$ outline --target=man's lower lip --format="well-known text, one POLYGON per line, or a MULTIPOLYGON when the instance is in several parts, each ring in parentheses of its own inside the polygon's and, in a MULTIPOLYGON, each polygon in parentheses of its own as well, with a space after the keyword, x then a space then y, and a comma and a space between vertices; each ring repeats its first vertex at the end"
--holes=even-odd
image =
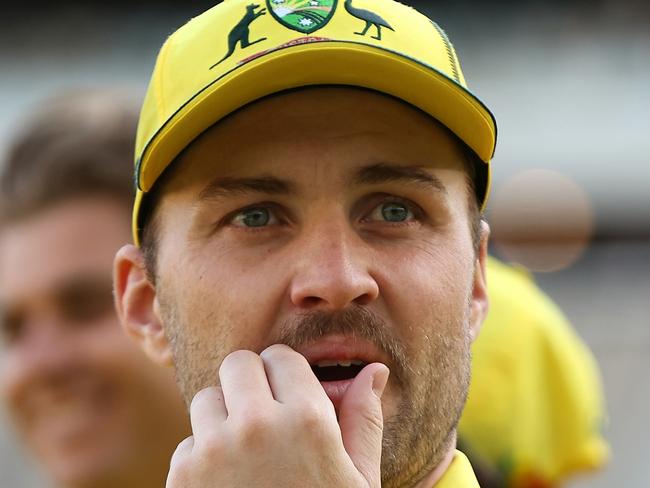
POLYGON ((322 381, 320 382, 325 392, 330 399, 334 405, 335 409, 338 411, 341 404, 343 398, 348 389, 353 382, 354 378, 351 379, 335 381, 322 381))

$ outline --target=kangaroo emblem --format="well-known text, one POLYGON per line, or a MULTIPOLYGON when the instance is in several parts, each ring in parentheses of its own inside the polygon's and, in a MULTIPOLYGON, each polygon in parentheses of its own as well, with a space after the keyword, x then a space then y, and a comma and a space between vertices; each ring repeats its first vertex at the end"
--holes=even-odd
POLYGON ((382 40, 382 34, 381 29, 384 27, 394 32, 395 31, 386 20, 373 12, 366 10, 357 8, 352 5, 352 0, 345 0, 345 8, 348 13, 357 18, 366 22, 365 29, 361 32, 355 32, 356 35, 365 36, 371 27, 375 26, 377 30, 377 36, 371 36, 373 39, 382 40))
POLYGON ((239 42, 242 49, 244 49, 252 45, 268 39, 265 37, 252 42, 249 40, 250 32, 249 25, 261 16, 266 15, 266 9, 264 8, 257 12, 254 11, 261 6, 256 4, 251 4, 246 7, 247 10, 245 15, 235 27, 230 31, 228 38, 228 44, 229 46, 227 54, 219 61, 210 67, 211 70, 233 55, 239 42))

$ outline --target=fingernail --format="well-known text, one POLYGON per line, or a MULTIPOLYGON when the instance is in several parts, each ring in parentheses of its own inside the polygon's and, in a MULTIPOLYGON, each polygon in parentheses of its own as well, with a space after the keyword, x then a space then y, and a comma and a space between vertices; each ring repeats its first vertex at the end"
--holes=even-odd
POLYGON ((374 374, 372 387, 373 391, 377 397, 381 398, 387 384, 390 372, 388 368, 385 366, 380 369, 374 374))

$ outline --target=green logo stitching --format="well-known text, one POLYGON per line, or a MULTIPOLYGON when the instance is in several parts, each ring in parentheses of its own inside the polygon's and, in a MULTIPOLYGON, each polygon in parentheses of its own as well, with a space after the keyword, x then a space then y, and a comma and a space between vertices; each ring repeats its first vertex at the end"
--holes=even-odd
POLYGON ((274 18, 284 26, 302 33, 310 34, 324 27, 332 18, 335 12, 338 0, 267 0, 267 6, 274 18))

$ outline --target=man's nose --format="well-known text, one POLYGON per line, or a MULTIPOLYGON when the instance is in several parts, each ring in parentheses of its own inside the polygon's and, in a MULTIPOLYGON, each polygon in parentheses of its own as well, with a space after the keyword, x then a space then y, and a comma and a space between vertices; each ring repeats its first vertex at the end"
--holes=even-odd
POLYGON ((290 297, 293 304, 299 308, 335 311, 341 310, 352 304, 367 305, 379 296, 379 286, 371 272, 371 258, 362 239, 351 229, 343 225, 326 225, 319 229, 315 229, 302 238, 297 248, 293 266, 295 271, 290 286, 290 297))

